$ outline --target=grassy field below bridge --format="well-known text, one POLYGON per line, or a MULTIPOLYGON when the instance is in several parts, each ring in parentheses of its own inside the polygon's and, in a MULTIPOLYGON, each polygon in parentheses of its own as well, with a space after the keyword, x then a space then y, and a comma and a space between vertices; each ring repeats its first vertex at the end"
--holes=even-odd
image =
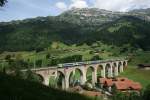
POLYGON ((149 83, 150 85, 150 70, 138 69, 137 67, 129 65, 127 69, 126 68, 124 72, 119 75, 125 77, 126 77, 134 81, 139 82, 142 84, 143 88, 145 88, 149 83))

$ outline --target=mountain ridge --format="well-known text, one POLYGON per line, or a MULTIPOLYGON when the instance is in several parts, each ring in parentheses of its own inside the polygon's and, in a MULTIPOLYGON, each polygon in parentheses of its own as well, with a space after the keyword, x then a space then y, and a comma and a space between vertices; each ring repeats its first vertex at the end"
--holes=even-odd
POLYGON ((57 17, 63 15, 67 13, 68 14, 69 13, 73 13, 71 14, 83 11, 84 12, 92 11, 100 13, 104 14, 102 13, 113 14, 119 14, 125 16, 126 15, 127 16, 128 15, 129 16, 133 14, 134 15, 136 15, 136 13, 140 14, 144 14, 147 15, 147 13, 150 17, 150 8, 142 9, 136 9, 125 12, 113 11, 103 9, 95 8, 73 8, 71 9, 70 9, 59 14, 60 15, 54 16, 48 16, 44 17, 40 16, 33 18, 27 18, 20 20, 14 20, 6 22, 0 22, 1 23, 7 23, 19 21, 24 21, 28 20, 32 19, 30 20, 35 19, 42 18, 53 17, 57 17))
MULTIPOLYGON (((77 16, 72 14, 72 13, 64 12, 64 13, 60 15, 55 17, 51 16, 45 17, 39 17, 31 19, 26 19, 21 21, 3 22, 0 23, 0 51, 6 51, 4 50, 11 51, 28 50, 43 49, 47 47, 54 41, 58 41, 62 42, 66 44, 84 44, 82 43, 92 44, 92 42, 98 41, 102 41, 110 44, 112 37, 108 36, 111 34, 115 34, 114 33, 107 30, 103 31, 99 31, 100 29, 104 30, 105 26, 113 27, 112 24, 116 21, 120 28, 116 32, 120 33, 120 36, 123 36, 123 34, 130 34, 126 32, 129 32, 133 34, 137 32, 138 33, 143 34, 147 36, 149 36, 150 31, 148 27, 150 27, 149 24, 150 22, 147 20, 145 20, 145 17, 133 16, 135 14, 129 15, 120 15, 121 13, 118 12, 114 14, 114 13, 110 11, 102 10, 99 13, 99 9, 86 9, 81 12, 82 16, 81 17, 85 16, 85 19, 80 19, 80 13, 79 11, 83 9, 77 9, 79 10, 72 12, 74 13, 78 12, 79 15, 77 16), (127 18, 131 21, 122 22, 117 22, 118 19, 124 19, 122 18, 127 18), (131 27, 126 27, 123 25, 127 22, 128 23, 131 22, 136 23, 130 25, 131 27), (111 39, 107 39, 104 41, 102 37, 104 36, 109 38, 111 39), (99 14, 105 17, 101 18, 99 14), (132 20, 129 19, 129 17, 132 17, 132 20), (122 27, 123 28, 123 32, 125 33, 122 33, 122 27), (103 33, 103 36, 101 34, 99 33, 103 33), (98 16, 95 15, 98 13, 98 16), (104 15, 105 12, 106 18, 104 15), (97 12, 93 12, 93 10, 95 11, 97 12), (115 15, 118 13, 119 15, 115 15), (89 16, 85 15, 88 14, 89 16), (135 28, 132 27, 136 26, 135 28), (92 17, 95 16, 97 17, 92 17)), ((147 42, 145 46, 141 48, 146 49, 150 47, 147 47, 147 42)), ((133 38, 132 38, 134 42, 138 42, 133 38)), ((145 38, 149 41, 146 41, 150 43, 149 39, 145 38)), ((118 45, 116 41, 114 45, 118 45)), ((137 43, 134 43, 134 46, 137 45, 137 43)), ((144 37, 142 41, 144 41, 144 37)), ((125 43, 121 44, 122 45, 125 43)))

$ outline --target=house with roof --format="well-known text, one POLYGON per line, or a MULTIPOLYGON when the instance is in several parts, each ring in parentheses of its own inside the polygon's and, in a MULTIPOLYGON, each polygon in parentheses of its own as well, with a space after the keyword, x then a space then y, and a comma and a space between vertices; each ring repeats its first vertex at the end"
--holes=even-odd
POLYGON ((112 79, 108 78, 110 79, 106 78, 99 78, 99 83, 101 88, 109 92, 113 93, 114 91, 127 92, 134 92, 132 91, 136 92, 139 92, 142 88, 141 84, 137 82, 135 82, 131 80, 127 79, 129 78, 120 77, 118 78, 112 79))
POLYGON ((150 70, 150 64, 138 64, 138 68, 141 69, 150 70))

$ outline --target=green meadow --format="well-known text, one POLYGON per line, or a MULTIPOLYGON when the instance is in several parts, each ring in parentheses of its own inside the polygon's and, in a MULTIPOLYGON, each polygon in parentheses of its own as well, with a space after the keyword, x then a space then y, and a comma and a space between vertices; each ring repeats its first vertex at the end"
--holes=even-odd
POLYGON ((125 69, 123 73, 122 72, 120 76, 126 77, 136 82, 140 82, 144 89, 148 84, 149 86, 150 82, 150 70, 138 69, 138 68, 134 66, 130 66, 130 64, 127 69, 125 69))

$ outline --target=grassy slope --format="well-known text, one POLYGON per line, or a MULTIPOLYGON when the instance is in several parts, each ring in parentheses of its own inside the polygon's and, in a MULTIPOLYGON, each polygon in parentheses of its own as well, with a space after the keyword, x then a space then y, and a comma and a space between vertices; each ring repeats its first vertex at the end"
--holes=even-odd
POLYGON ((140 63, 145 64, 150 64, 150 51, 146 51, 148 52, 140 52, 138 53, 134 56, 133 57, 131 61, 132 66, 133 65, 142 64, 140 63))
POLYGON ((48 48, 41 52, 36 53, 36 52, 33 51, 27 52, 28 51, 24 52, 5 52, 1 54, 0 55, 0 59, 4 59, 7 55, 12 55, 13 59, 16 59, 18 57, 27 61, 29 59, 30 62, 34 62, 34 60, 39 60, 40 58, 43 62, 42 66, 45 67, 47 66, 48 62, 51 59, 46 59, 46 55, 49 54, 52 56, 50 57, 58 58, 62 58, 73 55, 83 55, 83 60, 90 60, 94 55, 98 55, 101 57, 99 58, 107 59, 114 58, 120 56, 119 54, 113 56, 114 52, 117 53, 119 53, 119 48, 114 46, 113 50, 112 47, 113 46, 110 46, 102 44, 96 44, 99 46, 92 48, 94 47, 86 45, 76 46, 75 45, 69 46, 65 45, 61 43, 56 44, 58 45, 57 48, 48 47, 48 48), (98 53, 94 53, 96 50, 98 50, 98 53), (104 52, 100 52, 103 50, 104 50, 104 52), (91 53, 89 52, 92 51, 93 53, 91 53))
POLYGON ((137 68, 132 66, 128 66, 127 70, 126 68, 125 71, 119 76, 128 77, 130 79, 131 79, 137 82, 140 82, 144 88, 149 84, 150 84, 150 70, 143 70, 137 69, 137 68))
POLYGON ((150 52, 146 51, 148 52, 139 52, 135 54, 132 58, 131 62, 129 62, 129 65, 127 69, 125 69, 125 71, 120 75, 123 76, 128 77, 128 78, 141 83, 144 88, 149 84, 150 84, 150 70, 141 70, 137 68, 137 65, 140 64, 150 64, 150 52))
POLYGON ((15 77, 10 76, 0 73, 0 98, 3 100, 89 100, 88 98, 75 93, 70 93, 63 91, 58 90, 48 87, 45 86, 38 83, 31 82, 24 80, 19 79, 15 77))

